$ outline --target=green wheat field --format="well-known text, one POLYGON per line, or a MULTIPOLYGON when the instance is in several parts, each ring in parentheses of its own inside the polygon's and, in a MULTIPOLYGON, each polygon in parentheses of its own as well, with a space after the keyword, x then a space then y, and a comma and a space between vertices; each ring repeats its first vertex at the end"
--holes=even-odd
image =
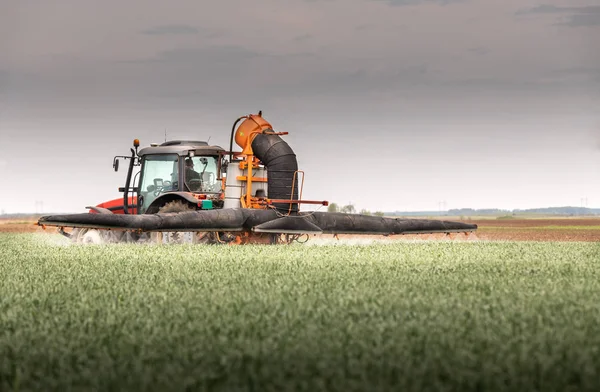
POLYGON ((117 245, 95 246, 71 245, 61 236, 34 234, 0 234, 0 391, 285 391, 595 391, 600 390, 600 243, 470 242, 438 242, 416 241, 367 245, 303 245, 263 246, 117 245))

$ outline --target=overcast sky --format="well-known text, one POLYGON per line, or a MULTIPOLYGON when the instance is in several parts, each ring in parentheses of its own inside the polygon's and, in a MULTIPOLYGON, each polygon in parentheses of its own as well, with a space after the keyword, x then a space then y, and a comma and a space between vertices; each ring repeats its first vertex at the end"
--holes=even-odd
POLYGON ((21 0, 0 2, 0 209, 7 213, 36 211, 36 201, 43 201, 43 212, 86 212, 84 207, 122 196, 116 189, 125 183, 126 170, 112 171, 112 156, 127 154, 135 137, 144 145, 170 138, 206 139, 227 148, 231 126, 237 117, 261 110, 277 131, 289 131, 285 139, 296 152, 300 168, 306 172, 303 198, 355 204, 357 210, 437 210, 441 201, 448 208, 521 208, 574 205, 600 206, 600 1, 458 0, 286 0, 156 1, 21 0))

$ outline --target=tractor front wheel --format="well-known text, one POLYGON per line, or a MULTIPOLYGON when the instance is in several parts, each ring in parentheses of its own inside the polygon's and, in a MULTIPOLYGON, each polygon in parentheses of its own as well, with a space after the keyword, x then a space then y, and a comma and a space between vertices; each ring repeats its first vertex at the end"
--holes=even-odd
POLYGON ((97 230, 88 230, 81 238, 81 242, 85 244, 101 244, 104 242, 102 237, 99 231, 97 230))
MULTIPOLYGON (((198 243, 202 233, 194 232, 154 232, 151 234, 152 242, 159 243, 171 243, 175 244, 188 243, 198 243)), ((175 200, 167 203, 158 210, 158 213, 177 213, 188 212, 198 210, 194 206, 189 203, 182 200, 175 200)))

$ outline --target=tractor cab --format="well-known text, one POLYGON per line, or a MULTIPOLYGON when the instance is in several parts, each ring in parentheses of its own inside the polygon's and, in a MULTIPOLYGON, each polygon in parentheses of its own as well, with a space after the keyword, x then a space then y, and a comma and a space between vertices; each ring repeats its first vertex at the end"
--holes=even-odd
MULTIPOLYGON (((181 198, 202 207, 202 200, 210 201, 211 208, 222 208, 223 201, 222 174, 226 164, 223 158, 225 150, 218 146, 210 146, 207 142, 201 141, 173 140, 160 144, 153 144, 137 151, 136 140, 133 144, 136 148, 135 155, 133 149, 125 188, 120 188, 124 193, 123 201, 130 200, 131 208, 125 208, 124 214, 132 213, 142 214, 156 212, 161 206, 175 198, 181 198), (134 166, 140 166, 138 173, 132 174, 134 166)), ((118 171, 118 161, 115 156, 114 168, 118 171)))

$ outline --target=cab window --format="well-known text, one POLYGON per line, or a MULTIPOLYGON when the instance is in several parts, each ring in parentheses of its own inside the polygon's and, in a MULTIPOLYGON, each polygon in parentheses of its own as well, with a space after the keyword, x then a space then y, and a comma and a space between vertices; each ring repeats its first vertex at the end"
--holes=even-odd
POLYGON ((143 197, 143 205, 140 211, 142 214, 152 202, 160 195, 165 192, 178 190, 178 156, 175 154, 165 154, 163 155, 153 155, 144 157, 142 168, 141 181, 139 189, 140 193, 143 197))

